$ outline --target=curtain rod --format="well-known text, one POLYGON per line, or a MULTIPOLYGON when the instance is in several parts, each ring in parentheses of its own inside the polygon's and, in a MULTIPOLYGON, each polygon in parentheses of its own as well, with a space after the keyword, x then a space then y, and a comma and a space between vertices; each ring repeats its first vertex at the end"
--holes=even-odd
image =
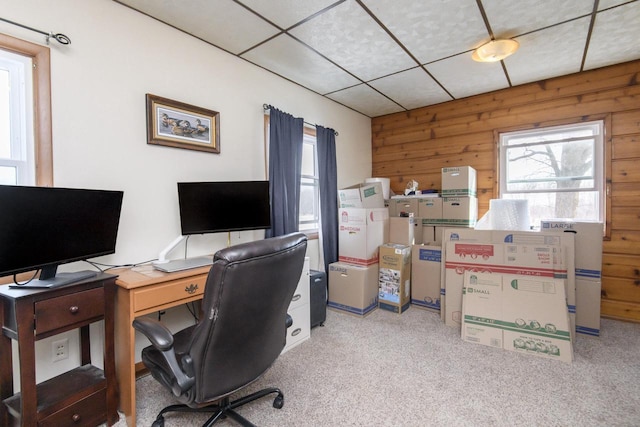
MULTIPOLYGON (((263 110, 268 110, 272 108, 277 108, 267 104, 263 104, 263 110)), ((304 124, 315 127, 316 126, 318 125, 314 124, 304 121, 304 124)), ((335 136, 339 136, 339 133, 335 130, 333 130, 335 136)))
POLYGON ((53 38, 61 44, 66 45, 70 44, 71 40, 65 35, 60 33, 55 34, 52 32, 46 32, 15 22, 9 20, 4 18, 0 18, 0 20, 35 32, 42 34, 46 36, 46 42, 48 46, 50 40, 48 39, 53 38))

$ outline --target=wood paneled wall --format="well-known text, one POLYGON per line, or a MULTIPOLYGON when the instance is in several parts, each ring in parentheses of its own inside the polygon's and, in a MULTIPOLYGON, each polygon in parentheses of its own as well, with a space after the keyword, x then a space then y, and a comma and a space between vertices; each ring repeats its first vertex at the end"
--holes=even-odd
POLYGON ((640 322, 640 60, 552 79, 400 113, 377 117, 372 120, 372 176, 390 178, 392 191, 402 194, 409 180, 414 179, 420 184, 420 189, 440 189, 442 167, 470 165, 478 171, 479 217, 488 211, 490 199, 497 197, 497 157, 496 134, 501 131, 602 118, 606 120, 611 133, 605 136, 609 167, 607 172, 610 182, 609 210, 607 220, 609 235, 604 241, 601 316, 640 322))

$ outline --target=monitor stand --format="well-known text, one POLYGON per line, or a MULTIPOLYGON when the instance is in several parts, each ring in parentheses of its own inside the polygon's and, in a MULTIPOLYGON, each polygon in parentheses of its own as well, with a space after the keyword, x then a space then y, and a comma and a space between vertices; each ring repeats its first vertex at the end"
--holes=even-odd
POLYGON ((98 276, 96 271, 85 270, 84 271, 61 273, 57 273, 54 277, 45 279, 35 279, 23 284, 11 284, 10 288, 38 289, 55 288, 98 276))

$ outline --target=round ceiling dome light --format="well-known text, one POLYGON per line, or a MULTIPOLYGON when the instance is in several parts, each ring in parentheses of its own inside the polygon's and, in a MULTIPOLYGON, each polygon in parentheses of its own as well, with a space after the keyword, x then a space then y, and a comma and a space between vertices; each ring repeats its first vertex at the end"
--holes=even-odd
POLYGON ((517 41, 510 39, 496 39, 498 40, 493 40, 479 47, 473 52, 472 57, 475 61, 482 62, 497 62, 511 55, 519 48, 519 44, 517 41))

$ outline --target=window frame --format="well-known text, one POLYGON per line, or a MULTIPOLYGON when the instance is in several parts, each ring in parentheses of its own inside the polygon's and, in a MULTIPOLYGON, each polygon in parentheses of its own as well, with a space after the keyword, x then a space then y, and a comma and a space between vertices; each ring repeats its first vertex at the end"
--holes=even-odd
POLYGON ((33 92, 33 137, 34 145, 33 150, 34 156, 35 186, 53 186, 52 128, 50 66, 50 49, 46 47, 15 38, 4 34, 0 34, 0 49, 16 54, 31 58, 32 64, 33 92))
POLYGON ((502 140, 501 136, 505 133, 533 131, 542 131, 547 128, 585 124, 589 122, 601 121, 603 125, 602 128, 602 140, 601 161, 602 169, 598 175, 596 172, 596 178, 600 181, 598 186, 602 197, 601 215, 604 226, 603 235, 604 240, 610 240, 611 226, 610 222, 611 214, 611 149, 611 114, 605 114, 603 115, 593 115, 576 118, 563 119, 498 129, 494 129, 494 151, 496 178, 494 182, 494 189, 493 194, 500 198, 502 193, 501 188, 503 177, 502 163, 503 164, 501 145, 502 140))

